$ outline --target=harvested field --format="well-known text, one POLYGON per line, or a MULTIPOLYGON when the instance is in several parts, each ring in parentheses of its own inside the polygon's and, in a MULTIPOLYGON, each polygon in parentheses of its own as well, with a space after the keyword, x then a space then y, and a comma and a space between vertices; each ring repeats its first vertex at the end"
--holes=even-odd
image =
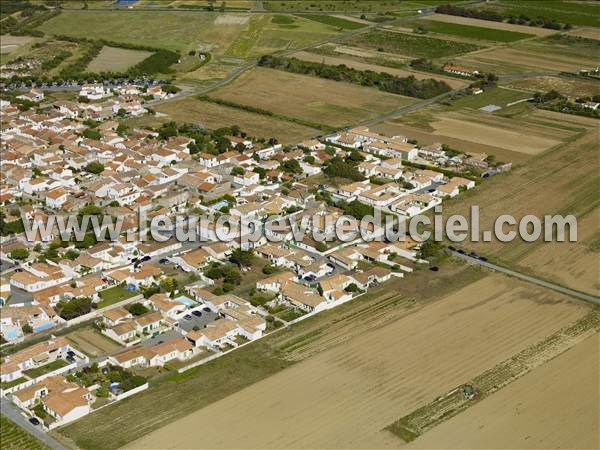
MULTIPOLYGON (((597 127, 588 132, 554 149, 532 158, 526 166, 520 167, 505 175, 492 178, 477 189, 447 203, 445 214, 468 214, 470 205, 480 205, 480 222, 482 230, 492 230, 495 218, 503 214, 511 214, 518 222, 523 216, 531 214, 539 218, 549 214, 574 215, 578 222, 578 242, 546 243, 540 240, 529 244, 517 238, 510 243, 492 242, 464 243, 464 247, 491 258, 501 264, 510 265, 513 269, 532 274, 575 289, 596 295, 600 295, 599 270, 600 232, 598 211, 600 207, 598 188, 600 181, 597 127)), ((554 113, 538 115, 540 120, 551 120, 557 114, 566 120, 577 121, 584 127, 589 119, 579 121, 579 117, 554 113)))
POLYGON ((152 55, 152 52, 119 48, 104 46, 96 58, 91 61, 87 68, 90 72, 95 72, 112 71, 117 72, 124 71, 142 61, 151 55, 152 55))
POLYGON ((214 97, 263 109, 276 113, 333 126, 343 126, 378 116, 382 113, 392 111, 412 103, 416 100, 406 97, 382 92, 373 88, 362 87, 351 84, 264 68, 257 68, 243 75, 231 84, 215 93, 214 97))
POLYGON ((532 27, 501 22, 496 22, 471 18, 434 13, 434 14, 423 16, 423 19, 448 23, 488 28, 522 33, 535 35, 538 36, 546 36, 557 32, 556 31, 539 27, 532 27))
POLYGON ((535 51, 524 48, 512 47, 504 47, 502 48, 496 48, 480 51, 473 54, 456 58, 456 61, 466 65, 475 66, 479 64, 483 64, 482 68, 489 70, 494 69, 498 74, 521 72, 530 69, 542 71, 558 71, 573 72, 578 70, 583 67, 593 66, 596 63, 587 58, 579 56, 575 53, 568 55, 552 53, 549 48, 548 51, 535 51))
POLYGON ((88 355, 93 357, 107 355, 122 349, 120 345, 107 337, 102 335, 91 327, 86 327, 73 332, 66 335, 67 339, 73 343, 76 347, 88 355))
POLYGON ((237 125, 251 136, 270 138, 275 137, 283 143, 296 143, 310 137, 320 134, 319 130, 305 126, 266 116, 191 98, 187 98, 158 106, 156 110, 169 116, 175 121, 201 123, 207 127, 213 129, 226 126, 237 125))
POLYGON ((600 31, 596 28, 577 28, 565 33, 568 35, 573 36, 584 37, 584 38, 600 40, 600 31))
POLYGON ((538 449, 559 448, 598 448, 600 432, 598 418, 600 414, 599 377, 600 334, 595 334, 546 364, 538 368, 464 412, 433 429, 406 447, 413 449, 450 448, 489 448, 491 443, 495 448, 534 448, 538 449))
POLYGON ((16 50, 20 47, 28 43, 34 39, 29 36, 20 36, 2 35, 0 47, 0 53, 10 53, 16 50))
POLYGON ((521 80, 511 81, 509 85, 514 88, 523 89, 533 93, 538 92, 545 92, 555 90, 566 96, 573 97, 577 97, 592 96, 600 94, 600 83, 592 80, 586 80, 582 78, 573 78, 553 76, 543 76, 523 79, 521 80))
POLYGON ((401 69, 366 63, 347 58, 320 55, 315 53, 301 51, 291 56, 305 61, 318 62, 323 62, 328 65, 338 65, 343 64, 351 68, 359 70, 368 70, 381 73, 388 73, 400 77, 404 77, 413 76, 417 79, 428 79, 432 78, 446 82, 449 85, 454 89, 468 85, 466 81, 451 77, 446 77, 442 75, 432 74, 401 69))
POLYGON ((401 414, 409 412, 421 405, 584 316, 590 308, 557 294, 497 275, 490 275, 446 297, 388 325, 364 334, 310 358, 152 433, 131 444, 130 448, 248 448, 375 448, 398 447, 397 439, 380 430, 401 414))

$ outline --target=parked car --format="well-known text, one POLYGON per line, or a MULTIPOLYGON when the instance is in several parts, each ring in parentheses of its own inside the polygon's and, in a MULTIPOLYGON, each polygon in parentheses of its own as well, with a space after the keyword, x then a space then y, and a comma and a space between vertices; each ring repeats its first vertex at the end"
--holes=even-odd
POLYGON ((452 251, 456 251, 456 248, 453 246, 448 246, 448 249, 452 251))
POLYGON ((66 359, 67 362, 71 363, 75 363, 76 361, 74 357, 72 356, 67 356, 66 359))
POLYGON ((77 356, 76 355, 75 352, 71 351, 73 350, 68 350, 70 351, 67 351, 67 355, 73 357, 77 356))
POLYGON ((149 256, 143 256, 145 257, 141 258, 141 262, 145 262, 150 260, 152 258, 149 256))
POLYGON ((159 264, 166 264, 170 261, 166 258, 162 258, 159 260, 159 264))
POLYGON ((204 306, 203 311, 208 312, 210 312, 211 311, 209 307, 205 307, 204 306))
POLYGON ((488 260, 486 257, 480 256, 479 259, 484 262, 487 262, 488 260))
POLYGON ((189 314, 186 314, 184 317, 185 320, 191 320, 192 318, 193 317, 189 314))
POLYGON ((463 254, 464 256, 465 252, 465 251, 461 249, 459 249, 456 251, 460 254, 463 254))
POLYGON ((32 425, 36 426, 40 425, 40 420, 35 417, 31 417, 30 419, 29 417, 29 421, 32 425))
POLYGON ((201 317, 202 316, 202 312, 198 310, 194 310, 193 312, 192 310, 192 314, 197 317, 201 317))
POLYGON ((439 268, 437 266, 433 266, 429 268, 430 271, 437 272, 439 271, 439 268))

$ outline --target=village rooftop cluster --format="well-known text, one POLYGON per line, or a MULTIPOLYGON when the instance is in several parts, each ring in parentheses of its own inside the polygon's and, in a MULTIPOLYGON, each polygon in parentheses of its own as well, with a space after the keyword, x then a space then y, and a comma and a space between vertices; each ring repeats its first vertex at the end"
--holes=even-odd
POLYGON ((338 242, 328 219, 347 214, 357 218, 376 211, 402 219, 421 213, 477 185, 475 179, 509 169, 511 164, 488 164, 488 155, 457 152, 439 144, 420 146, 403 136, 384 136, 365 127, 352 128, 291 146, 249 137, 235 126, 218 134, 187 125, 168 124, 156 130, 129 128, 121 119, 151 113, 144 102, 171 96, 159 86, 128 85, 112 89, 100 84, 82 85, 78 101, 46 101, 43 92, 34 89, 19 96, 27 105, 1 101, 2 123, 0 197, 2 209, 2 276, 0 280, 1 331, 3 343, 17 343, 40 337, 40 342, 7 356, 2 363, 1 393, 50 430, 148 387, 143 371, 155 368, 186 370, 293 323, 363 295, 375 285, 406 276, 424 261, 421 244, 409 239, 399 242, 338 242), (328 242, 295 241, 291 228, 265 229, 266 235, 276 234, 281 243, 273 244, 264 237, 250 243, 240 238, 226 243, 217 241, 214 224, 200 229, 204 243, 181 243, 168 234, 167 242, 127 240, 123 234, 141 229, 137 219, 140 210, 149 217, 198 214, 260 220, 274 214, 311 216, 310 228, 329 237, 328 242), (26 239, 20 218, 45 223, 49 215, 101 214, 125 220, 121 236, 113 242, 99 242, 89 233, 82 242, 61 241, 58 230, 41 228, 34 240, 26 239), (100 356, 86 354, 64 336, 68 329, 91 320, 96 331, 118 348, 100 356))

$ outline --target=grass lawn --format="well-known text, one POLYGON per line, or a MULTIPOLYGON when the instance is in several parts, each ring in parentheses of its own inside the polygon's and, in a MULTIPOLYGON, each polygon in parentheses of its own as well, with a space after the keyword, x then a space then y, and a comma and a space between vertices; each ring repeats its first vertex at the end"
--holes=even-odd
POLYGON ((17 379, 9 382, 0 382, 0 388, 3 389, 7 389, 18 385, 28 380, 25 379, 27 378, 21 377, 17 379))
POLYGON ((101 291, 100 290, 99 295, 101 300, 97 303, 98 309, 105 307, 134 296, 139 294, 136 292, 132 292, 128 291, 125 287, 118 285, 101 291))
POLYGON ((593 2, 576 2, 560 0, 528 0, 525 2, 518 0, 502 0, 499 2, 485 5, 485 8, 497 9, 509 15, 519 16, 523 14, 533 18, 541 16, 562 23, 569 23, 573 25, 600 27, 600 17, 598 13, 598 5, 593 2))
POLYGON ((475 26, 456 24, 452 23, 426 20, 418 20, 410 23, 415 26, 420 26, 430 32, 463 37, 467 38, 501 42, 512 42, 527 38, 533 37, 535 35, 511 31, 475 26))
POLYGON ((51 372, 66 366, 70 364, 62 359, 58 359, 50 363, 36 368, 35 368, 24 371, 24 374, 32 378, 36 378, 47 373, 51 372))
POLYGON ((419 36, 387 31, 376 30, 351 38, 350 43, 356 45, 378 50, 402 55, 413 58, 438 58, 458 55, 471 52, 479 49, 480 47, 476 45, 468 43, 448 41, 424 36, 419 36))
POLYGON ((33 450, 45 450, 49 448, 46 446, 13 422, 4 415, 0 415, 0 439, 2 450, 20 450, 24 449, 33 450))

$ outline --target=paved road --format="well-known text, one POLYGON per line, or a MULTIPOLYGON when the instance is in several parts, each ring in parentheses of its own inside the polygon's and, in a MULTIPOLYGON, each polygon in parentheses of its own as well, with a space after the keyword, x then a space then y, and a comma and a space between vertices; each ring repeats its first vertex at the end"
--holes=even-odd
POLYGON ((64 446, 46 433, 41 430, 39 426, 34 426, 27 421, 21 414, 19 409, 6 398, 2 397, 0 400, 1 406, 1 412, 8 417, 19 426, 27 432, 42 442, 49 447, 55 450, 67 450, 64 446))
POLYGON ((584 300, 598 304, 600 304, 600 297, 595 296, 564 287, 558 285, 541 279, 520 273, 504 267, 459 253, 456 251, 451 251, 454 255, 472 264, 478 264, 482 266, 523 280, 549 289, 565 294, 584 300))

